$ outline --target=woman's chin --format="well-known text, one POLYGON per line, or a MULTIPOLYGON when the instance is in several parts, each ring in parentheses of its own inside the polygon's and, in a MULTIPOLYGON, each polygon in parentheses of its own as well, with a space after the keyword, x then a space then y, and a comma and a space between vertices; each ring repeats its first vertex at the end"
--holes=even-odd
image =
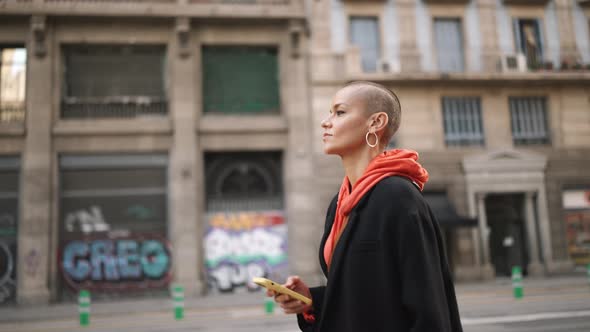
POLYGON ((329 155, 338 155, 339 153, 338 149, 336 149, 333 147, 328 146, 324 145, 323 152, 324 150, 324 154, 329 155))

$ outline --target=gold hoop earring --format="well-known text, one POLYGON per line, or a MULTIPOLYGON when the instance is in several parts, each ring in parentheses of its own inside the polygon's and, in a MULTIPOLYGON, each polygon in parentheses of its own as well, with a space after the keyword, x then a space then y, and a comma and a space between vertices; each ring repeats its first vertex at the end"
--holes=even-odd
POLYGON ((367 145, 373 148, 377 146, 379 142, 379 138, 377 134, 373 132, 367 132, 366 137, 366 141, 367 145), (373 134, 375 136, 376 140, 374 144, 370 144, 369 139, 369 134, 373 134))

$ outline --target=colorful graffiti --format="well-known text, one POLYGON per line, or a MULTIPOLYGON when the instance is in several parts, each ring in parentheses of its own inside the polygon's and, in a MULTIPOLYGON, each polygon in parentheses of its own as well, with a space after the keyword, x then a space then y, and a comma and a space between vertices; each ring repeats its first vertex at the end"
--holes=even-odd
POLYGON ((16 218, 10 214, 0 215, 0 303, 5 303, 14 300, 16 291, 16 263, 17 259, 16 252, 17 247, 16 242, 16 218))
POLYGON ((97 206, 92 206, 87 210, 81 210, 77 211, 67 214, 65 221, 65 227, 68 232, 75 232, 77 223, 79 229, 82 233, 86 234, 94 232, 102 232, 110 230, 110 225, 105 222, 101 208, 97 206))
POLYGON ((565 222, 568 251, 571 258, 575 265, 581 266, 585 266, 590 263, 590 189, 583 190, 579 189, 577 190, 564 190, 562 193, 562 200, 565 212, 564 218, 565 222))
POLYGON ((279 280, 284 279, 287 273, 287 229, 282 212, 238 212, 234 213, 220 213, 208 215, 208 227, 204 241, 205 257, 205 262, 208 274, 208 283, 210 288, 223 292, 232 292, 238 288, 245 288, 249 290, 257 290, 258 286, 250 281, 255 277, 268 277, 279 280))
POLYGON ((77 290, 81 288, 107 290, 114 290, 138 288, 142 289, 163 287, 169 282, 171 274, 171 258, 169 247, 166 241, 156 236, 149 236, 143 235, 136 237, 129 237, 113 239, 107 238, 97 238, 90 240, 74 240, 64 244, 60 261, 63 276, 68 285, 77 290))

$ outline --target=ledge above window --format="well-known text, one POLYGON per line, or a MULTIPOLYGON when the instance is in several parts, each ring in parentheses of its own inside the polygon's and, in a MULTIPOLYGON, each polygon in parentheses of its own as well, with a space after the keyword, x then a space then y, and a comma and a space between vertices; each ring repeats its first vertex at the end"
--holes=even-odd
POLYGON ((341 0, 344 2, 350 2, 354 3, 355 2, 359 3, 376 2, 387 2, 387 0, 341 0))
POLYGON ((544 6, 550 1, 548 0, 503 0, 504 4, 509 5, 519 5, 538 6, 544 6))
POLYGON ((203 134, 228 133, 267 133, 272 132, 285 133, 288 129, 287 121, 285 117, 281 115, 228 115, 206 114, 201 117, 201 120, 199 126, 199 132, 203 134))
POLYGON ((425 3, 434 4, 467 4, 471 1, 469 0, 424 0, 425 3))

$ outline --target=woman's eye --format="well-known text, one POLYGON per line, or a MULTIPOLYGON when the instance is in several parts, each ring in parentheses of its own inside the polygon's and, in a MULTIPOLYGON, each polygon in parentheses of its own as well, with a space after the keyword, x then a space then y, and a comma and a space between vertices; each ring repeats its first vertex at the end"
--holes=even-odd
POLYGON ((344 114, 346 112, 342 111, 336 111, 336 115, 339 116, 344 114))

